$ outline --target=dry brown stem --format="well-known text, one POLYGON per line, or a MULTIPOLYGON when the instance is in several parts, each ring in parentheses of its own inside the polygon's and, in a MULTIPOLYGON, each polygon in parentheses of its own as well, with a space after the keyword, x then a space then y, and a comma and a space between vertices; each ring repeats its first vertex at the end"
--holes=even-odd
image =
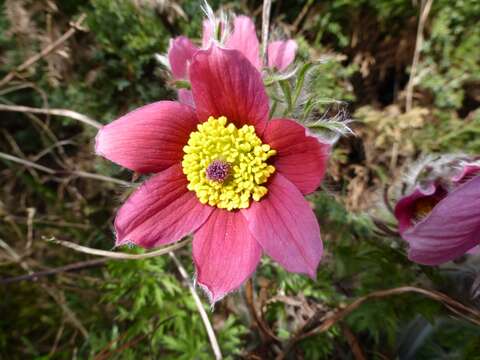
POLYGON ((367 359, 363 351, 357 338, 350 328, 345 324, 341 324, 342 331, 351 349, 352 353, 354 356, 355 360, 365 360, 367 359))
POLYGON ((174 245, 165 246, 156 250, 148 252, 141 254, 131 254, 119 252, 108 251, 91 248, 77 244, 72 242, 61 240, 54 238, 44 239, 55 243, 74 250, 80 252, 92 255, 100 256, 113 259, 130 260, 135 260, 146 259, 163 255, 167 254, 172 251, 176 250, 187 245, 190 241, 187 240, 173 244, 174 245))
MULTIPOLYGON (((64 299, 62 295, 58 293, 55 289, 49 287, 45 284, 39 284, 45 292, 55 301, 62 310, 66 318, 82 335, 86 340, 88 337, 88 332, 73 311, 69 308, 64 299)), ((14 249, 1 239, 0 240, 0 247, 4 249, 11 257, 14 261, 20 265, 24 270, 30 274, 34 274, 30 267, 14 249)))
POLYGON ((71 110, 65 109, 54 109, 36 108, 24 106, 0 104, 0 111, 19 112, 37 114, 43 114, 59 116, 67 117, 81 122, 98 129, 102 128, 102 124, 92 119, 87 116, 77 112, 71 110))
POLYGON ((248 279, 245 285, 246 300, 249 310, 255 321, 265 338, 278 342, 282 342, 273 332, 263 321, 259 315, 256 308, 254 300, 254 296, 253 283, 252 279, 248 279))
POLYGON ((272 1, 270 0, 264 0, 263 2, 262 15, 262 33, 261 54, 261 58, 263 63, 265 60, 266 55, 268 47, 269 27, 270 23, 270 19, 271 5, 272 1))
POLYGON ((97 259, 78 262, 55 268, 41 271, 33 272, 29 274, 8 278, 0 279, 0 285, 18 282, 23 281, 35 281, 39 278, 48 276, 55 275, 66 272, 77 271, 89 268, 98 267, 103 266, 108 260, 108 258, 97 259))
POLYGON ((413 92, 418 64, 419 62, 421 49, 423 45, 424 36, 423 33, 425 25, 427 19, 432 6, 433 0, 422 0, 421 4, 420 15, 417 31, 415 47, 413 59, 411 67, 409 81, 407 85, 406 92, 406 112, 412 111, 413 92))
POLYGON ((205 328, 216 360, 221 360, 223 358, 213 327, 211 323, 199 297, 193 285, 190 280, 187 272, 179 260, 173 252, 169 252, 169 255, 173 260, 180 274, 186 283, 190 291, 205 328))
MULTIPOLYGON (((333 326, 343 319, 365 302, 369 300, 382 298, 409 293, 415 293, 423 295, 429 298, 442 303, 444 306, 457 315, 475 324, 480 326, 480 312, 474 309, 470 308, 459 302, 440 292, 411 286, 405 286, 386 290, 376 291, 359 298, 350 304, 343 308, 339 308, 323 317, 320 324, 309 331, 305 325, 299 329, 287 344, 283 353, 278 356, 277 360, 284 359, 296 343, 304 339, 327 331, 333 326)), ((310 323, 308 320, 306 324, 310 323)))
POLYGON ((0 152, 0 158, 21 164, 27 167, 36 169, 51 175, 71 175, 84 178, 88 178, 101 181, 113 183, 127 187, 132 185, 129 182, 114 178, 98 174, 90 173, 84 171, 76 170, 71 171, 69 170, 55 170, 35 163, 31 161, 14 156, 6 153, 0 152))
POLYGON ((67 40, 78 30, 85 19, 87 14, 82 14, 79 18, 75 23, 71 24, 71 28, 55 41, 50 44, 43 49, 38 53, 28 59, 23 63, 7 74, 0 82, 0 87, 2 87, 12 80, 19 73, 25 70, 29 67, 55 50, 67 40))

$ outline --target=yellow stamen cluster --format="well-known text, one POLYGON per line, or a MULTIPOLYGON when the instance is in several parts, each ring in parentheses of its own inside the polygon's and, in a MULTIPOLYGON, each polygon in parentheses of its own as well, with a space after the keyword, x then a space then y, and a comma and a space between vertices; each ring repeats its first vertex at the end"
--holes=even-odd
POLYGON ((277 153, 268 145, 263 143, 256 134, 253 126, 244 125, 239 129, 232 123, 227 123, 227 118, 222 116, 218 118, 210 117, 204 124, 199 124, 196 131, 191 133, 187 145, 183 148, 184 154, 182 162, 183 172, 189 181, 188 189, 195 192, 201 203, 229 210, 248 208, 250 204, 250 199, 258 201, 269 192, 264 185, 275 170, 274 166, 267 163, 268 159, 277 153), (230 165, 230 175, 223 181, 215 181, 207 178, 207 168, 215 161, 220 161, 230 165))

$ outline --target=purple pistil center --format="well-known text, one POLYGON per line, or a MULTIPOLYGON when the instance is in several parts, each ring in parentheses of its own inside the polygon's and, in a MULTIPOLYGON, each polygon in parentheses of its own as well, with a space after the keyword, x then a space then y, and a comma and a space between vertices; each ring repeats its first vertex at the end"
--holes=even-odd
POLYGON ((219 182, 223 182, 229 177, 231 170, 231 165, 227 162, 220 160, 213 160, 209 165, 206 170, 206 175, 209 180, 219 182))

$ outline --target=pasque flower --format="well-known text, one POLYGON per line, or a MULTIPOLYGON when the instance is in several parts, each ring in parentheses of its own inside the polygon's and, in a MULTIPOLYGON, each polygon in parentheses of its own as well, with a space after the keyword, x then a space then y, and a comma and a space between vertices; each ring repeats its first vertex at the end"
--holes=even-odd
POLYGON ((395 208, 395 215, 398 221, 400 234, 409 244, 408 258, 418 263, 429 265, 437 265, 457 258, 480 244, 480 161, 465 157, 450 158, 441 158, 436 161, 428 162, 420 171, 411 192, 399 200, 395 208))
POLYGON ((196 51, 192 58, 189 71, 195 108, 178 102, 161 101, 140 108, 103 127, 97 136, 96 143, 97 153, 135 172, 155 174, 141 185, 119 210, 115 220, 116 245, 132 243, 149 248, 174 242, 194 232, 192 248, 198 283, 207 290, 212 302, 219 300, 227 293, 237 288, 253 273, 264 251, 289 271, 307 274, 314 278, 323 250, 318 222, 304 195, 311 193, 318 187, 324 175, 330 147, 309 134, 305 127, 290 119, 269 119, 269 104, 260 73, 239 50, 226 49, 213 44, 208 49, 196 51))
MULTIPOLYGON (((226 28, 228 24, 224 21, 220 21, 213 19, 205 20, 203 24, 202 48, 206 48, 216 39, 214 34, 217 30, 223 31, 224 35, 222 40, 226 48, 235 49, 242 53, 251 63, 257 70, 261 70, 263 65, 260 55, 260 45, 252 19, 245 16, 235 16, 233 23, 233 30, 230 34, 226 28)), ((190 64, 194 55, 199 49, 191 40, 184 36, 180 36, 171 40, 168 52, 168 58, 172 73, 174 79, 188 79, 189 69, 190 64)), ((286 69, 294 60, 297 49, 297 44, 293 39, 282 41, 274 41, 269 43, 267 49, 267 66, 282 71, 286 69)), ((179 101, 187 104, 191 104, 192 99, 190 91, 183 89, 179 90, 179 101)))

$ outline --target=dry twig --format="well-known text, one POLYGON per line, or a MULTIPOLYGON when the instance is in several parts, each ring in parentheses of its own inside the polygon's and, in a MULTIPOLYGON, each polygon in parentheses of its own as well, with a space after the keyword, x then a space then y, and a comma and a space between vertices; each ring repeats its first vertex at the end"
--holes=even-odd
POLYGON ((413 59, 410 72, 410 75, 406 90, 406 113, 412 110, 413 91, 415 80, 416 73, 419 61, 421 49, 423 45, 424 36, 423 35, 424 27, 433 2, 433 0, 422 0, 421 4, 420 15, 417 31, 415 48, 414 53, 413 59))
POLYGON ((263 2, 262 17, 262 37, 261 50, 260 54, 261 54, 262 63, 264 63, 267 50, 268 43, 270 18, 271 6, 272 1, 270 0, 264 0, 263 2))
POLYGON ((251 278, 246 281, 245 287, 246 299, 250 312, 259 328, 266 338, 273 340, 277 342, 281 342, 281 339, 278 338, 268 326, 264 323, 262 319, 259 315, 256 308, 254 301, 254 297, 253 282, 251 278))
POLYGON ((51 175, 60 175, 64 174, 68 175, 72 175, 84 178, 88 178, 101 181, 113 183, 124 186, 130 186, 132 183, 118 179, 102 175, 89 173, 87 172, 76 170, 71 171, 67 170, 55 170, 35 163, 28 160, 19 158, 12 155, 0 152, 0 158, 14 162, 19 163, 27 167, 30 167, 42 171, 51 175))
POLYGON ((36 210, 35 208, 31 207, 27 209, 27 239, 26 248, 25 246, 26 251, 29 251, 32 245, 33 241, 33 223, 36 210))
POLYGON ((53 175, 57 172, 56 171, 47 167, 34 163, 28 160, 22 159, 18 157, 1 152, 0 153, 0 158, 14 162, 19 163, 27 167, 33 168, 49 174, 53 175))
POLYGON ((80 252, 92 255, 100 256, 113 259, 128 260, 135 260, 146 259, 167 254, 172 251, 176 250, 183 247, 191 241, 186 240, 181 242, 178 242, 172 245, 163 247, 153 251, 147 252, 143 254, 132 254, 117 252, 101 250, 88 247, 76 244, 72 242, 61 240, 54 238, 49 238, 44 240, 55 243, 74 250, 80 252))
POLYGON ((36 281, 38 278, 48 276, 54 275, 66 272, 77 271, 82 270, 87 268, 98 267, 102 266, 110 259, 106 258, 97 259, 78 262, 55 268, 31 273, 10 278, 0 279, 0 285, 18 282, 23 281, 36 281))
POLYGON ((359 298, 350 304, 343 308, 339 308, 322 319, 322 323, 310 330, 306 330, 305 326, 299 329, 287 344, 283 353, 278 356, 277 360, 284 359, 296 343, 306 338, 328 331, 334 325, 347 316, 365 302, 372 299, 379 299, 391 296, 409 293, 415 293, 423 295, 429 298, 442 303, 444 306, 457 315, 477 325, 480 325, 480 312, 474 309, 470 308, 440 292, 411 286, 405 286, 386 290, 376 291, 359 298))
POLYGON ((304 5, 302 9, 294 21, 291 27, 293 32, 297 32, 300 24, 303 20, 307 14, 310 9, 310 8, 314 2, 313 0, 308 0, 304 5))
POLYGON ((5 85, 13 79, 18 73, 23 71, 58 48, 62 44, 67 40, 78 30, 85 19, 87 14, 82 14, 79 18, 75 23, 71 24, 71 28, 66 32, 58 39, 47 46, 40 52, 36 54, 28 59, 23 63, 6 75, 0 82, 0 87, 5 85))
POLYGON ((195 303, 205 327, 216 360, 219 360, 223 358, 214 330, 206 312, 196 291, 189 278, 188 274, 183 266, 173 252, 169 252, 169 255, 173 260, 180 274, 184 280, 187 284, 195 303))
MULTIPOLYGON (((68 307, 61 295, 60 295, 53 289, 44 284, 39 284, 51 298, 59 305, 66 317, 70 322, 84 337, 86 340, 88 337, 88 332, 72 310, 68 307)), ((28 264, 22 259, 20 255, 16 253, 14 249, 12 248, 0 238, 0 245, 22 268, 30 274, 33 274, 33 272, 28 264)))
POLYGON ((342 331, 351 349, 352 353, 354 356, 355 360, 366 360, 366 358, 357 338, 350 328, 345 324, 341 324, 342 331))
POLYGON ((65 109, 52 109, 36 108, 24 106, 10 105, 0 104, 0 111, 19 112, 28 113, 43 114, 59 116, 67 117, 81 122, 98 129, 102 128, 102 124, 92 119, 87 116, 77 112, 71 110, 65 109))

